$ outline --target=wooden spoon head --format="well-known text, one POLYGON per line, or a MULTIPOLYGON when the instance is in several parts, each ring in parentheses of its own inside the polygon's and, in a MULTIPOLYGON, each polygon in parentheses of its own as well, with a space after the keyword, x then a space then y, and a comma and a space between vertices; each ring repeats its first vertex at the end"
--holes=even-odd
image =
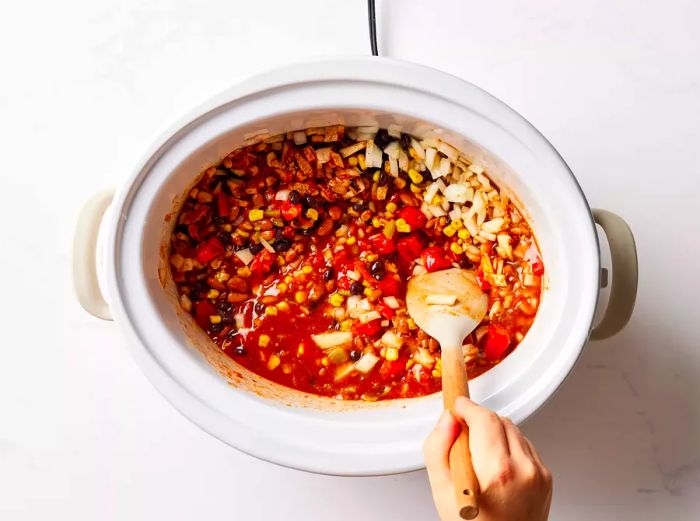
POLYGON ((482 321, 488 309, 488 296, 480 290, 474 271, 452 268, 445 270, 423 274, 411 278, 408 283, 406 300, 408 312, 419 327, 440 342, 441 346, 452 345, 461 345, 462 340, 482 321), (442 304, 434 302, 443 300, 447 303, 442 304), (453 298, 454 304, 448 303, 453 298))

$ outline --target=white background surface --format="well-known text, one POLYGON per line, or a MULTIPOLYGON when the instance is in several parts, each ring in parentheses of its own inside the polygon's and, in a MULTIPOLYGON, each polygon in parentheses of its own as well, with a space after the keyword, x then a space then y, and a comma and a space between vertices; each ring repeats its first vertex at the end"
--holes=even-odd
MULTIPOLYGON (((365 1, 265 2, 197 1, 67 0, 63 2, 13 2, 0 16, 0 141, 3 150, 0 171, 0 518, 9 520, 234 519, 338 520, 435 519, 424 472, 381 478, 331 478, 284 469, 242 455, 194 427, 157 394, 126 353, 116 326, 89 317, 73 300, 69 275, 72 228, 80 205, 97 189, 118 185, 160 130, 200 101, 253 72, 309 56, 368 53, 365 1)), ((625 332, 608 341, 591 344, 560 392, 523 428, 555 472, 553 520, 694 519, 700 509, 700 360, 697 295, 700 288, 697 216, 700 169, 700 4, 693 1, 481 2, 393 0, 378 3, 381 53, 435 66, 478 84, 520 111, 553 142, 577 175, 592 205, 616 211, 629 221, 639 242, 640 284, 637 311, 625 332)))

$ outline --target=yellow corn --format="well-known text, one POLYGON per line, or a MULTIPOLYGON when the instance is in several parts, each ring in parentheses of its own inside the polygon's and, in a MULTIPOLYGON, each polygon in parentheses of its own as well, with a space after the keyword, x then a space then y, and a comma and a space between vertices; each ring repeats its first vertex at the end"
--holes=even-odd
POLYGON ((387 212, 394 212, 397 210, 397 206, 395 203, 391 202, 389 202, 388 204, 387 202, 386 208, 385 206, 387 212))
POLYGON ((264 217, 264 213, 263 210, 259 209, 254 209, 249 211, 249 220, 252 222, 260 220, 264 217))
POLYGON ((283 301, 276 304, 276 306, 278 310, 283 312, 287 312, 290 310, 290 306, 289 305, 286 301, 283 301))
POLYGON ((458 254, 458 255, 463 253, 463 249, 457 242, 453 242, 452 244, 451 242, 450 248, 453 253, 458 254))
POLYGON ((406 187, 407 181, 401 178, 397 178, 393 180, 395 185, 398 189, 402 189, 406 187))
POLYGON ((381 222, 379 218, 375 217, 372 220, 372 225, 376 228, 382 227, 381 226, 381 222))
POLYGON ((280 364, 281 360, 280 360, 279 356, 273 354, 268 361, 267 366, 268 370, 273 370, 277 368, 280 364))
POLYGON ((317 220, 319 215, 317 210, 313 208, 309 208, 306 212, 306 217, 313 220, 317 220))
POLYGON ((358 160, 355 156, 348 158, 348 164, 351 166, 355 166, 358 164, 358 160))
POLYGON ((208 291, 207 296, 208 299, 215 299, 219 296, 220 292, 217 290, 213 288, 208 291))
POLYGON ((284 283, 285 282, 281 282, 277 284, 277 288, 281 293, 286 292, 288 288, 288 284, 284 283))
POLYGON ((351 330, 352 329, 353 321, 352 319, 348 319, 343 321, 339 324, 340 326, 340 331, 344 331, 346 332, 351 330))
POLYGON ((288 275, 286 277, 285 275, 284 282, 287 284, 291 284, 293 281, 294 280, 292 276, 288 275))
POLYGON ((243 277, 249 277, 251 274, 251 269, 246 266, 242 267, 237 269, 237 275, 243 277))
POLYGON ((379 171, 376 171, 373 175, 373 180, 374 182, 378 182, 379 178, 379 171))
POLYGON ((465 228, 463 228, 458 231, 458 235, 459 239, 464 240, 468 239, 470 234, 469 235, 469 231, 465 228))
POLYGON ((356 237, 352 236, 347 238, 346 243, 348 245, 352 245, 356 243, 356 237))
POLYGON ((413 169, 409 169, 408 174, 410 178, 415 184, 419 184, 423 181, 423 177, 417 170, 413 169))
POLYGON ((438 194, 436 194, 430 202, 430 204, 435 205, 437 205, 441 203, 442 201, 442 196, 438 194))
POLYGON ((303 291, 297 291, 295 294, 295 301, 300 304, 304 303, 306 300, 306 293, 303 291))
POLYGON ((321 361, 322 365, 325 367, 329 366, 330 362, 328 358, 329 357, 323 357, 321 361))
POLYGON ((418 194, 422 192, 422 188, 421 188, 415 184, 412 183, 410 186, 410 190, 414 193, 418 194))
POLYGON ((365 156, 364 154, 358 154, 357 159, 361 169, 364 170, 366 169, 365 156))
POLYGON ((304 354, 305 348, 304 350, 304 346, 301 342, 298 347, 297 354, 298 356, 302 356, 304 354))
POLYGON ((232 225, 230 224, 225 224, 221 226, 221 229, 226 232, 230 233, 232 230, 232 225))
POLYGON ((313 267, 309 265, 306 265, 302 267, 302 272, 306 274, 311 274, 313 271, 313 267))
POLYGON ((404 219, 400 218, 396 220, 396 229, 400 232, 404 233, 408 233, 411 232, 411 227, 404 219))
POLYGON ((258 343, 260 347, 266 347, 268 346, 270 341, 270 337, 267 335, 263 334, 261 335, 260 335, 258 343))
POLYGON ((398 350, 395 348, 391 347, 386 349, 385 356, 386 360, 391 361, 396 361, 398 358, 398 350))
POLYGON ((209 319, 211 324, 220 324, 222 320, 221 316, 217 315, 210 315, 209 319))
POLYGON ((267 306, 265 310, 265 314, 271 316, 275 316, 278 314, 278 310, 277 307, 273 306, 267 306))
POLYGON ((344 297, 338 293, 334 293, 330 298, 329 300, 331 304, 335 307, 339 307, 343 303, 344 299, 344 297))
POLYGON ((246 238, 250 236, 251 235, 247 232, 239 228, 238 228, 235 233, 241 236, 246 238))
POLYGON ((448 237, 452 237, 458 231, 453 227, 451 223, 450 225, 444 227, 443 230, 443 234, 447 236, 448 237))

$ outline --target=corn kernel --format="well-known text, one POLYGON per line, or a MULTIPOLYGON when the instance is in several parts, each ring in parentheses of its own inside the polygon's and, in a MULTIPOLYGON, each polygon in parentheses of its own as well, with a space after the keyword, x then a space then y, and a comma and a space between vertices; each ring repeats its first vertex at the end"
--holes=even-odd
POLYGON ((273 354, 268 361, 267 366, 268 370, 273 370, 277 368, 280 364, 281 360, 280 360, 279 356, 273 354))
POLYGON ((258 341, 259 347, 266 347, 268 346, 270 341, 270 337, 267 335, 263 334, 259 336, 259 340, 258 341))
POLYGON ((452 221, 450 224, 457 230, 462 229, 464 226, 463 221, 460 219, 459 219, 452 221))
POLYGON ((347 237, 346 244, 348 245, 352 245, 356 243, 356 237, 352 236, 348 238, 347 237))
POLYGON ((452 225, 448 225, 443 228, 443 234, 447 236, 448 237, 452 237, 457 231, 452 225))
POLYGON ((353 325, 353 321, 352 319, 348 319, 343 321, 339 324, 340 328, 340 331, 344 331, 346 332, 351 330, 353 325))
POLYGON ((349 166, 357 166, 358 162, 358 160, 356 157, 352 156, 353 157, 348 158, 348 162, 349 166))
POLYGON ((271 316, 275 316, 278 314, 278 310, 277 307, 273 306, 267 306, 265 309, 265 314, 271 316))
POLYGON ((371 293, 371 288, 368 287, 364 289, 364 295, 367 297, 369 297, 371 293))
POLYGON ((357 158, 360 166, 361 170, 365 170, 366 168, 365 155, 363 154, 358 154, 357 158))
POLYGON ((400 218, 396 220, 396 229, 400 232, 404 233, 408 233, 411 232, 411 226, 402 218, 400 218))
POLYGON ((392 347, 393 348, 387 348, 385 353, 385 357, 387 361, 396 361, 398 358, 398 351, 397 349, 392 347))
POLYGON ((408 324, 409 329, 413 330, 418 328, 413 318, 408 318, 407 322, 408 324))
POLYGON ((282 366, 282 370, 283 374, 290 374, 292 371, 292 367, 288 364, 283 364, 282 366))
POLYGON ((433 197, 433 198, 430 202, 430 204, 435 205, 440 205, 443 199, 441 195, 438 194, 433 197))
POLYGON ((300 343, 297 350, 297 354, 298 356, 302 356, 303 355, 305 351, 304 344, 302 343, 300 343))
POLYGON ((282 293, 286 292, 288 288, 288 284, 284 282, 281 282, 277 284, 277 289, 278 289, 280 293, 282 293))
POLYGON ((410 187, 410 190, 414 193, 419 194, 422 192, 422 188, 421 188, 415 184, 412 183, 410 187))
POLYGON ((380 219, 376 217, 375 216, 372 220, 372 225, 376 228, 378 228, 382 226, 380 219))
POLYGON ((385 206, 387 212, 394 212, 397 210, 397 206, 395 203, 391 202, 389 202, 388 204, 387 202, 386 208, 385 206))
POLYGON ((232 225, 230 224, 225 224, 221 226, 221 229, 226 232, 230 233, 232 230, 232 225))
POLYGON ((329 301, 334 307, 338 307, 343 304, 344 298, 344 297, 338 293, 334 293, 330 298, 329 301))
POLYGON ((415 184, 419 184, 423 181, 423 177, 417 170, 413 169, 409 169, 408 174, 410 178, 415 184))
POLYGON ((243 237, 247 238, 251 235, 249 233, 245 231, 240 228, 238 228, 235 233, 243 237))
POLYGON ((237 269, 237 275, 243 277, 249 277, 252 273, 250 269, 246 266, 242 267, 237 269))
POLYGON ((295 301, 300 304, 304 303, 306 300, 307 296, 305 292, 303 291, 297 291, 295 294, 295 301))
POLYGON ((264 216, 263 210, 259 209, 254 209, 249 211, 249 220, 252 222, 261 220, 264 216))
POLYGON ((220 324, 222 320, 222 317, 219 315, 210 315, 209 319, 211 324, 220 324))
POLYGON ((212 288, 207 293, 207 298, 210 299, 216 299, 220 294, 221 293, 217 290, 212 288))
POLYGON ((419 159, 419 157, 416 151, 413 147, 410 147, 408 151, 409 154, 412 159, 417 160, 419 159))
POLYGON ((458 231, 458 235, 459 239, 464 240, 468 239, 470 234, 469 235, 469 231, 465 228, 463 228, 458 231))
POLYGON ((306 274, 311 274, 313 271, 313 267, 309 265, 306 265, 302 267, 302 272, 306 274))
POLYGON ((442 376, 441 371, 436 370, 432 370, 432 372, 431 373, 434 378, 440 378, 442 376))
POLYGON ((293 278, 291 275, 286 275, 284 279, 284 283, 288 284, 288 285, 292 283, 294 279, 293 278))
POLYGON ((328 358, 329 357, 323 357, 321 361, 321 364, 325 367, 329 366, 330 362, 328 358))
POLYGON ((463 249, 457 242, 453 242, 450 244, 450 248, 452 252, 458 255, 463 253, 463 249))
POLYGON ((289 305, 286 301, 283 301, 276 304, 276 306, 278 310, 283 312, 287 312, 290 310, 290 306, 289 305))
POLYGON ((317 220, 319 215, 317 210, 313 208, 309 208, 306 212, 306 217, 313 220, 317 220))

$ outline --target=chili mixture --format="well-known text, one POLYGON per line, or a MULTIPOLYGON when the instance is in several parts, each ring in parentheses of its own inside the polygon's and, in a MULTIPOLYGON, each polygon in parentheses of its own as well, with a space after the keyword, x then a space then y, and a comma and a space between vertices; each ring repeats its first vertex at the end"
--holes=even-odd
POLYGON ((412 275, 456 266, 475 270, 481 289, 489 295, 489 312, 479 327, 464 340, 463 350, 469 377, 474 378, 501 362, 520 342, 533 322, 540 298, 544 268, 531 228, 511 200, 488 178, 483 168, 446 143, 434 138, 418 139, 393 128, 331 126, 273 136, 230 152, 220 164, 207 169, 189 192, 172 234, 170 262, 182 306, 228 356, 262 377, 298 390, 343 399, 368 401, 422 396, 441 390, 440 348, 437 342, 419 329, 405 310, 406 282, 412 275))

